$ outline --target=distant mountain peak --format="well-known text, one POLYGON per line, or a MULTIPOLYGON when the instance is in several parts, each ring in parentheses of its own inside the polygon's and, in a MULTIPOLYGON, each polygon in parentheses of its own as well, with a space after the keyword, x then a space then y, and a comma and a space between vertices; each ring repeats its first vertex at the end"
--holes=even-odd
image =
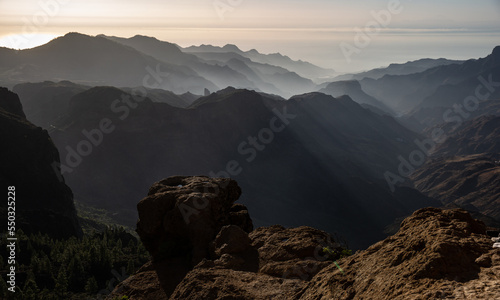
POLYGON ((226 50, 232 52, 242 52, 236 45, 232 44, 227 44, 221 49, 226 50))
POLYGON ((492 52, 492 56, 496 57, 500 57, 500 46, 496 46, 493 50, 492 52))
POLYGON ((91 36, 87 35, 77 32, 70 32, 64 35, 64 37, 80 36, 81 37, 89 37, 91 36))
POLYGON ((133 38, 141 38, 152 39, 157 40, 157 38, 149 36, 147 36, 138 34, 132 37, 133 38))

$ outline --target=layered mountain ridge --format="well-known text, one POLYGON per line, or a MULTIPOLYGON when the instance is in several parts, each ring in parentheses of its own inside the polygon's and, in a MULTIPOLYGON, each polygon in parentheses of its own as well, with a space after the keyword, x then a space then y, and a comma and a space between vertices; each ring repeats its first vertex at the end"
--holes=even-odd
MULTIPOLYGON (((417 110, 426 106, 437 107, 446 106, 455 102, 459 104, 463 101, 466 96, 474 96, 477 86, 482 83, 478 78, 482 77, 487 80, 492 77, 495 82, 500 81, 498 76, 500 60, 500 46, 497 46, 488 57, 477 59, 473 59, 460 63, 438 66, 426 70, 418 73, 403 75, 386 75, 378 79, 366 78, 360 81, 363 88, 367 93, 373 96, 400 113, 409 113, 413 110, 417 110)), ((491 94, 486 98, 495 96, 491 94)), ((480 99, 484 101, 488 99, 480 99)))
POLYGON ((307 224, 326 230, 346 232, 349 236, 361 236, 351 243, 360 248, 384 236, 383 229, 397 217, 405 216, 420 207, 440 204, 409 188, 399 188, 395 194, 390 193, 382 176, 385 170, 397 168, 397 164, 388 153, 395 156, 412 150, 412 141, 419 137, 396 122, 392 117, 375 114, 346 97, 335 98, 321 93, 311 93, 292 97, 288 101, 265 94, 252 91, 229 88, 199 99, 186 109, 135 97, 119 89, 108 87, 94 87, 75 95, 56 110, 64 115, 51 125, 51 135, 61 151, 62 170, 78 201, 113 211, 120 222, 128 222, 135 216, 134 203, 148 184, 163 175, 188 174, 202 174, 218 177, 235 177, 247 191, 241 199, 254 212, 255 222, 259 225, 277 223, 289 226, 307 224), (94 140, 90 154, 83 153, 80 146, 94 140), (99 132, 102 120, 107 120, 106 132, 99 132), (120 199, 120 210, 116 205, 116 198, 120 199), (62 113, 60 107, 67 107, 66 113, 62 113))

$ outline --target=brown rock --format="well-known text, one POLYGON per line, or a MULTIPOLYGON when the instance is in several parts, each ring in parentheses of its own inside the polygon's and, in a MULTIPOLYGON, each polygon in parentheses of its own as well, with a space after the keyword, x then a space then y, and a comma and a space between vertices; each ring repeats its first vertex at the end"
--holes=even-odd
MULTIPOLYGON (((156 184, 151 188, 150 195, 140 202, 140 219, 137 230, 156 258, 118 286, 108 299, 125 295, 133 299, 338 299, 500 299, 500 249, 492 249, 492 241, 486 234, 486 226, 462 210, 422 209, 405 219, 396 234, 352 256, 333 262, 327 259, 324 248, 339 250, 339 244, 334 242, 327 233, 310 227, 286 228, 278 225, 256 229, 247 235, 244 229, 246 221, 231 225, 231 208, 240 191, 232 180, 199 177, 173 177, 156 184), (193 205, 202 203, 206 203, 206 212, 198 205, 197 212, 187 218, 178 208, 185 204, 193 205), (209 187, 203 192, 197 191, 200 186, 209 187)), ((237 208, 238 213, 247 210, 237 208)))
POLYGON ((221 228, 225 225, 231 224, 230 211, 233 204, 240 196, 241 190, 234 180, 218 178, 174 176, 155 183, 150 189, 148 197, 140 201, 138 205, 139 220, 137 224, 137 231, 146 248, 152 255, 154 259, 159 259, 171 257, 192 255, 192 265, 195 265, 203 259, 209 257, 209 245, 221 228))
MULTIPOLYGON (((248 212, 244 206, 238 205, 233 211, 239 212, 239 218, 230 219, 233 204, 241 194, 241 190, 235 181, 230 179, 199 177, 173 176, 156 183, 151 187, 147 197, 140 201, 138 205, 139 219, 137 223, 137 231, 143 243, 154 259, 151 264, 153 271, 144 269, 129 279, 131 287, 140 285, 143 277, 155 277, 166 296, 170 295, 177 285, 192 268, 203 260, 211 258, 210 247, 222 227, 227 228, 221 232, 219 249, 220 253, 231 253, 246 249, 250 243, 246 233, 239 226, 248 229, 248 212)), ((230 262, 224 262, 235 266, 235 261, 230 262)), ((143 291, 148 295, 153 293, 143 291)))
POLYGON ((223 268, 237 270, 242 267, 245 263, 245 260, 241 257, 236 255, 224 254, 221 257, 214 262, 216 266, 219 266, 223 268))
POLYGON ((264 274, 231 270, 229 269, 195 269, 189 273, 177 287, 170 298, 171 300, 178 299, 187 300, 191 299, 196 300, 202 299, 211 300, 219 299, 236 300, 260 300, 277 299, 288 300, 294 292, 298 292, 304 285, 303 281, 295 279, 283 279, 274 277, 264 274))
POLYGON ((240 253, 246 250, 250 245, 251 241, 248 235, 245 231, 239 227, 234 225, 228 225, 223 227, 217 235, 214 241, 215 253, 217 257, 219 257, 224 254, 231 254, 240 253))
POLYGON ((146 247, 155 260, 147 264, 115 289, 108 299, 124 296, 128 296, 132 299, 290 299, 290 293, 294 293, 304 286, 305 282, 321 270, 331 264, 322 253, 323 247, 336 247, 327 233, 308 227, 287 229, 281 226, 274 226, 258 229, 247 234, 253 227, 246 208, 240 204, 233 204, 241 192, 235 181, 228 179, 213 179, 206 177, 188 177, 176 176, 162 180, 152 186, 147 197, 138 204, 139 216, 137 231, 146 247))
POLYGON ((476 264, 477 264, 482 267, 488 268, 491 267, 492 261, 490 253, 488 253, 482 255, 475 260, 476 264))
POLYGON ((238 224, 238 226, 242 228, 245 232, 250 233, 253 229, 253 223, 250 217, 247 209, 244 205, 239 203, 236 203, 231 207, 230 212, 230 223, 233 224, 238 224))
POLYGON ((485 225, 471 218, 469 214, 462 210, 444 210, 433 208, 426 208, 418 211, 404 221, 398 233, 352 256, 338 261, 339 266, 343 269, 345 275, 334 265, 328 267, 319 272, 302 291, 294 295, 291 299, 438 299, 498 299, 500 295, 500 259, 491 248, 491 241, 485 234, 485 225), (492 255, 491 268, 480 268, 477 262, 486 262, 484 257, 492 255))
POLYGON ((254 231, 249 235, 252 240, 252 245, 258 249, 260 261, 260 265, 259 272, 274 276, 290 278, 300 278, 304 280, 309 279, 325 267, 332 263, 326 260, 323 250, 324 247, 337 248, 338 246, 326 232, 306 226, 287 229, 278 225, 274 226, 259 228, 254 231))

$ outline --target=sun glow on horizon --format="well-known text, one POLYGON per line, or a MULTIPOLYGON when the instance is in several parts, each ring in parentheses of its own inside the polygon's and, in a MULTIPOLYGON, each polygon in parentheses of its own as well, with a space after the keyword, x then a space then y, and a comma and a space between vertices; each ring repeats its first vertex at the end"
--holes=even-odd
POLYGON ((499 26, 500 0, 489 0, 479 5, 468 0, 418 1, 400 0, 400 9, 378 28, 367 46, 349 61, 339 47, 344 43, 354 44, 359 39, 358 32, 379 19, 388 6, 388 0, 338 1, 319 0, 303 1, 291 0, 216 1, 227 5, 214 6, 212 1, 186 0, 152 0, 145 4, 130 0, 25 0, 1 0, 0 5, 0 46, 15 49, 25 49, 37 47, 69 32, 78 32, 93 36, 101 34, 128 38, 137 34, 155 37, 160 40, 178 44, 183 47, 202 44, 218 45, 235 44, 241 49, 255 49, 262 53, 280 53, 297 60, 304 60, 325 68, 332 68, 341 72, 355 72, 421 58, 437 58, 464 59, 482 57, 488 54, 493 47, 500 44, 500 31, 499 26))
POLYGON ((57 34, 43 33, 39 33, 37 34, 26 35, 20 34, 13 34, 0 37, 0 47, 4 47, 12 49, 20 50, 34 48, 43 45, 60 36, 62 36, 57 34))

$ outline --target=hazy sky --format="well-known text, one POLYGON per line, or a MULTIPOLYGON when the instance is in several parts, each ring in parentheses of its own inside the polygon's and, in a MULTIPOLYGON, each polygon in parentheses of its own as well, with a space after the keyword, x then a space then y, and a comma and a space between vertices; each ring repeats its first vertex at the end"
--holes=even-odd
POLYGON ((442 57, 460 59, 481 57, 489 54, 495 45, 500 45, 500 0, 357 0, 266 0, 98 0, 0 0, 0 46, 19 48, 33 47, 65 33, 75 31, 92 35, 102 34, 128 37, 138 34, 149 35, 184 46, 204 44, 224 45, 231 42, 244 50, 254 48, 264 53, 280 52, 296 59, 301 59, 341 71, 353 71, 373 68, 393 62, 403 62, 424 57, 442 57), (367 31, 367 25, 371 26, 372 34, 363 38, 357 31, 367 31))

